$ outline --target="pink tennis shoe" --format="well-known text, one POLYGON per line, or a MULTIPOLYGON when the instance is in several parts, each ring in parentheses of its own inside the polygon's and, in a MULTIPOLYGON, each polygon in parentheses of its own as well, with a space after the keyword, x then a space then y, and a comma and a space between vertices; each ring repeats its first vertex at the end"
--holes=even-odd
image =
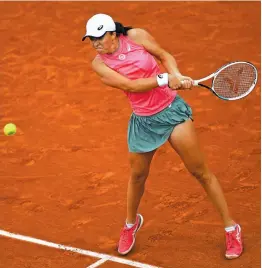
POLYGON ((143 219, 142 215, 138 214, 137 213, 136 221, 133 227, 129 228, 126 226, 122 229, 118 246, 118 253, 122 255, 125 255, 129 253, 132 249, 134 247, 136 234, 137 232, 141 227, 143 223, 143 219))
POLYGON ((241 255, 243 250, 243 246, 241 234, 241 229, 240 225, 236 225, 235 230, 230 232, 226 232, 226 252, 225 257, 228 259, 232 259, 237 258, 241 255))
MULTIPOLYGON (((126 226, 122 229, 118 246, 118 250, 119 254, 124 255, 128 254, 132 249, 134 247, 136 235, 137 232, 141 227, 143 223, 143 219, 142 215, 138 214, 137 213, 136 221, 133 227, 129 228, 126 226)), ((236 225, 235 230, 230 232, 226 232, 226 252, 225 257, 228 259, 232 259, 237 258, 242 254, 243 250, 243 246, 241 234, 241 229, 240 225, 236 225)))

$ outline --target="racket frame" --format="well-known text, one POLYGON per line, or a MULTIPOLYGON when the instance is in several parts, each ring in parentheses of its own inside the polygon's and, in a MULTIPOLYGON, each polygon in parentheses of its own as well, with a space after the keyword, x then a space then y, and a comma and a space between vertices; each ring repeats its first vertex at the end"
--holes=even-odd
POLYGON ((218 97, 221 99, 226 100, 232 101, 233 100, 237 100, 243 98, 249 94, 254 88, 256 85, 258 77, 258 73, 256 68, 252 63, 245 61, 236 61, 224 65, 215 72, 204 78, 198 80, 194 80, 193 83, 194 86, 199 86, 204 87, 208 89, 218 97), (214 91, 213 87, 215 78, 218 74, 229 66, 235 65, 239 63, 244 63, 249 65, 254 69, 255 73, 255 78, 253 83, 247 92, 246 92, 240 96, 229 98, 225 98, 221 96, 220 96, 214 91), (211 87, 208 86, 201 83, 199 82, 202 82, 211 79, 209 78, 213 78, 211 87))

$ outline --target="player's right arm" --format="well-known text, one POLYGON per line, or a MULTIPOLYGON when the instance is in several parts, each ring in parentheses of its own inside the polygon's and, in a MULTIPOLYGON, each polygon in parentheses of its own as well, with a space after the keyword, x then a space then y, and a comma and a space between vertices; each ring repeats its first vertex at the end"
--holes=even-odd
POLYGON ((144 78, 139 79, 131 80, 115 71, 107 66, 107 65, 103 63, 103 61, 97 57, 93 60, 92 65, 92 67, 95 72, 100 76, 101 80, 103 83, 112 87, 120 89, 124 91, 131 92, 143 92, 151 90, 154 88, 158 87, 158 85, 156 77, 144 78))

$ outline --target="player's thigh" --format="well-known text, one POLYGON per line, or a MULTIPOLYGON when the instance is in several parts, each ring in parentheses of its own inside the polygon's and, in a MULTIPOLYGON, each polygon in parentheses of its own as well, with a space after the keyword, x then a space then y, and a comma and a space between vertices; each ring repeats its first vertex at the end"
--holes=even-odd
POLYGON ((196 133, 193 122, 190 119, 180 124, 175 127, 169 138, 169 142, 174 149, 179 155, 183 161, 188 170, 194 175, 205 172, 206 168, 207 168, 205 162, 204 156, 201 150, 199 142, 196 133))
POLYGON ((153 151, 144 153, 129 153, 129 159, 131 170, 131 174, 134 176, 138 176, 147 177, 148 174, 150 169, 150 165, 156 150, 153 151))

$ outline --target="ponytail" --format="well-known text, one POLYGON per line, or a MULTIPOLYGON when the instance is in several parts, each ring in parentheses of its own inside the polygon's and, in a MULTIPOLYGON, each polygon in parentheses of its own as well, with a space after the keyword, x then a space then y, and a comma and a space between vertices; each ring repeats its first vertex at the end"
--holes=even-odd
POLYGON ((128 29, 129 30, 133 28, 129 26, 125 27, 120 23, 119 22, 115 22, 116 28, 116 36, 120 36, 122 34, 125 36, 127 36, 128 29))

